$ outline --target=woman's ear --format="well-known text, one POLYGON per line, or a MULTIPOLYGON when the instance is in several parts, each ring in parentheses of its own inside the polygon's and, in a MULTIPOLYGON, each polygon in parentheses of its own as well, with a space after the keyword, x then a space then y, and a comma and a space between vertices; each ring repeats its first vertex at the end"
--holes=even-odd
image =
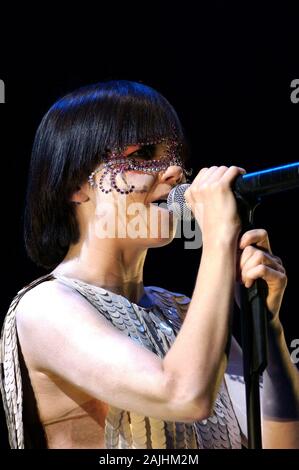
POLYGON ((72 195, 70 199, 73 202, 77 204, 80 204, 89 201, 90 198, 89 197, 82 187, 80 188, 78 188, 72 195))

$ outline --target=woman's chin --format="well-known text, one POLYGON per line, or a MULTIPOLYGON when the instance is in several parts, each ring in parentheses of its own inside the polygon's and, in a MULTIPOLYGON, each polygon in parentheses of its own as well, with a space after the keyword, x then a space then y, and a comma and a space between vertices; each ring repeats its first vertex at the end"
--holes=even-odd
POLYGON ((151 238, 147 239, 147 244, 148 248, 156 248, 165 246, 169 244, 173 241, 174 235, 169 237, 168 238, 164 237, 151 238))
MULTIPOLYGON (((166 208, 154 205, 154 209, 151 208, 151 213, 149 221, 148 232, 149 238, 148 236, 149 247, 157 247, 166 245, 170 243, 173 239, 175 235, 176 231, 176 227, 177 223, 173 216, 172 212, 171 212, 166 208)), ((153 204, 150 205, 153 206, 153 204)))

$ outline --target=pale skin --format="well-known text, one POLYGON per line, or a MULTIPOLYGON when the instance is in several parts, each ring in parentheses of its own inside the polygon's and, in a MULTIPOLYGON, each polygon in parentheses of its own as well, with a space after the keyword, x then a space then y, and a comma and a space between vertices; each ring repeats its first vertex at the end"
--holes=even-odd
MULTIPOLYGON (((237 253, 240 224, 230 184, 241 171, 238 167, 213 167, 201 169, 187 193, 188 202, 192 206, 203 233, 203 250, 196 284, 184 323, 177 338, 163 360, 137 345, 98 315, 94 308, 79 295, 57 281, 45 282, 26 294, 20 303, 17 314, 18 334, 39 406, 41 419, 47 429, 47 423, 57 423, 52 432, 50 425, 47 432, 50 447, 103 447, 103 436, 100 431, 103 427, 107 403, 140 414, 172 421, 190 422, 203 419, 210 415, 216 393, 227 364, 225 350, 228 334, 228 326, 235 289, 237 253), (74 435, 74 424, 71 419, 63 421, 77 407, 85 414, 87 435, 74 435)), ((98 239, 96 227, 103 200, 115 201, 120 196, 116 194, 99 194, 86 183, 72 196, 72 200, 78 203, 77 212, 81 236, 78 244, 71 246, 65 259, 53 272, 66 276, 73 277, 122 295, 137 303, 144 293, 142 273, 147 249, 154 246, 161 246, 171 241, 172 233, 166 241, 160 237, 145 239, 98 239)), ((267 306, 273 315, 271 334, 277 338, 276 349, 283 359, 285 371, 294 387, 298 389, 298 375, 289 360, 278 315, 286 283, 286 276, 281 261, 271 253, 267 235, 264 230, 254 230, 244 235, 240 241, 241 255, 239 265, 242 280, 247 286, 261 276, 268 284, 267 306)), ((147 192, 128 196, 149 206, 151 202, 167 194, 182 178, 181 167, 172 166, 154 176, 130 173, 128 179, 147 188, 147 192)), ((268 418, 264 423, 264 446, 275 448, 283 443, 284 447, 299 447, 298 421, 280 422, 268 418)), ((161 209, 161 224, 168 222, 169 212, 161 209)), ((131 154, 136 148, 128 147, 127 154, 131 154)))

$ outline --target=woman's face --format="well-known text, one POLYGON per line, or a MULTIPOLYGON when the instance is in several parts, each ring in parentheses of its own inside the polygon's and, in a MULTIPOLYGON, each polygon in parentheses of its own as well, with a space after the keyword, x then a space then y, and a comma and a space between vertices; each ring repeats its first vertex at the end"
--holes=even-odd
POLYGON ((125 171, 121 171, 122 163, 116 165, 107 172, 103 164, 97 169, 94 175, 93 198, 95 202, 96 216, 96 235, 100 238, 115 238, 144 247, 162 246, 169 243, 173 239, 176 228, 176 222, 171 212, 167 210, 166 202, 167 196, 173 186, 181 182, 184 177, 182 168, 176 159, 169 159, 169 146, 165 143, 149 145, 132 145, 125 148, 120 160, 126 163, 132 162, 131 168, 126 167, 125 171), (155 171, 146 171, 151 170, 155 167, 155 171))

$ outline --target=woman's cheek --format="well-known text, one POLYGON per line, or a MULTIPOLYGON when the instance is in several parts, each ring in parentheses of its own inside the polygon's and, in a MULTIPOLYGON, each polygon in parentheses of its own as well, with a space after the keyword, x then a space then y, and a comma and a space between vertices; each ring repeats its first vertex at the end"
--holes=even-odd
POLYGON ((143 192, 139 194, 145 194, 149 191, 150 191, 155 181, 155 177, 152 175, 143 174, 135 172, 126 172, 125 179, 128 184, 128 185, 132 186, 133 185, 135 189, 136 190, 132 193, 135 197, 137 193, 138 195, 138 191, 142 191, 143 192))

